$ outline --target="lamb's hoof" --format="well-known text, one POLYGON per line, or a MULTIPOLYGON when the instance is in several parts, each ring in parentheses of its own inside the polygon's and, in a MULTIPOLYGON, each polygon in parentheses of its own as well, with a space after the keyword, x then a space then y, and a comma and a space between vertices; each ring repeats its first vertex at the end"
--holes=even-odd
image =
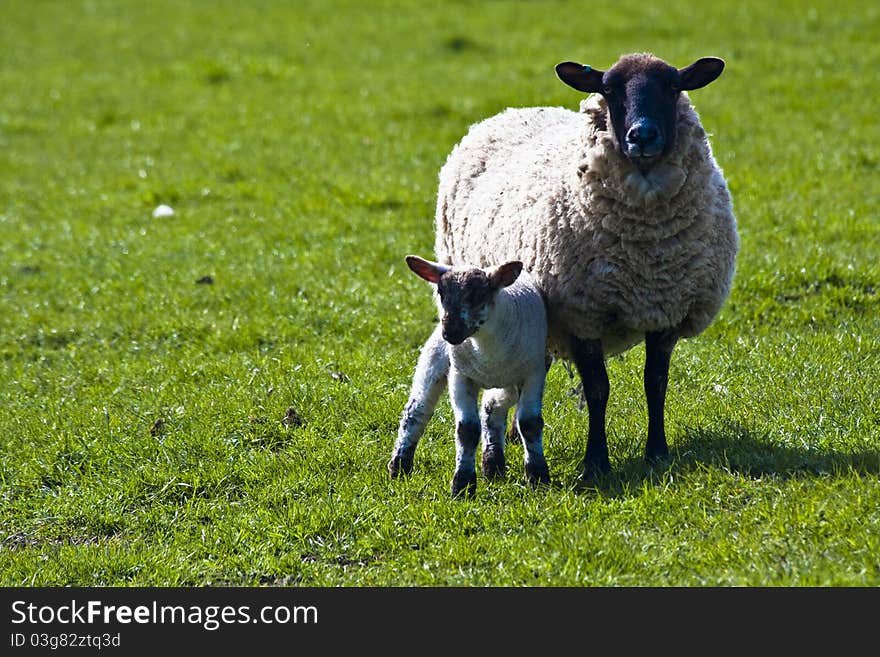
POLYGON ((548 485, 551 481, 548 464, 545 461, 540 463, 534 463, 526 464, 525 469, 525 477, 527 482, 532 488, 536 488, 540 484, 548 485))
POLYGON ((463 497, 474 498, 476 494, 477 478, 475 471, 467 472, 462 472, 456 471, 451 482, 451 492, 453 498, 459 498, 463 497))
POLYGON ((498 447, 490 446, 483 451, 482 458, 482 472, 485 477, 490 479, 503 478, 506 474, 506 462, 504 453, 502 449, 498 447))
POLYGON ((391 458, 387 465, 388 471, 392 479, 394 479, 401 475, 409 475, 413 468, 413 459, 412 455, 396 455, 391 458))

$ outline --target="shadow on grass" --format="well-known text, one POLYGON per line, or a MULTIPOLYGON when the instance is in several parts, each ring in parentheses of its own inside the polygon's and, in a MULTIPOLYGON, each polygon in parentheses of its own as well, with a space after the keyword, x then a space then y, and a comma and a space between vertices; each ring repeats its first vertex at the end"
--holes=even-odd
POLYGON ((610 496, 626 495, 646 484, 660 484, 672 476, 710 467, 756 479, 770 477, 786 479, 790 478, 853 473, 863 476, 880 476, 880 447, 846 452, 778 444, 766 433, 735 423, 731 423, 723 429, 706 430, 697 428, 685 429, 684 434, 678 436, 671 448, 670 461, 649 466, 641 456, 627 458, 609 473, 587 483, 581 482, 576 487, 583 492, 597 492, 610 496))

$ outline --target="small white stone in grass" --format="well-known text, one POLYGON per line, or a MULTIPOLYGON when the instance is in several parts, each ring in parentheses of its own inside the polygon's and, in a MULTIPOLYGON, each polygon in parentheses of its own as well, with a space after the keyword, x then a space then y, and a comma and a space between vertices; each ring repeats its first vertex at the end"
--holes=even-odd
POLYGON ((162 204, 158 206, 153 210, 152 214, 153 218, 160 218, 173 216, 175 214, 173 208, 167 205, 162 204))

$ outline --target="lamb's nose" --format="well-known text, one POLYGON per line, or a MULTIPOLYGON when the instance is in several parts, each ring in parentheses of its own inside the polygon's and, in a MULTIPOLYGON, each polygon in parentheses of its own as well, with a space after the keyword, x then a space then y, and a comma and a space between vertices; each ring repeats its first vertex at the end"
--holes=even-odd
POLYGON ((468 336, 464 332, 444 329, 442 332, 442 336, 445 341, 454 346, 461 344, 468 336))
POLYGON ((659 132, 655 124, 649 121, 640 121, 629 129, 626 135, 626 140, 630 143, 642 146, 643 145, 651 144, 659 138, 659 132))

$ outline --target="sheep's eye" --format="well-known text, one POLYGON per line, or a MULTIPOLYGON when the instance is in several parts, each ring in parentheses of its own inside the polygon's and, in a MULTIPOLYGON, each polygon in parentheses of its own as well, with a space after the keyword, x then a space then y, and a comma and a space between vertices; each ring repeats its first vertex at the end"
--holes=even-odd
POLYGON ((613 90, 610 86, 606 85, 604 87, 603 85, 602 93, 607 96, 612 94, 613 90))
POLYGON ((677 94, 682 90, 680 86, 678 85, 675 84, 671 85, 670 90, 672 94, 677 94))

